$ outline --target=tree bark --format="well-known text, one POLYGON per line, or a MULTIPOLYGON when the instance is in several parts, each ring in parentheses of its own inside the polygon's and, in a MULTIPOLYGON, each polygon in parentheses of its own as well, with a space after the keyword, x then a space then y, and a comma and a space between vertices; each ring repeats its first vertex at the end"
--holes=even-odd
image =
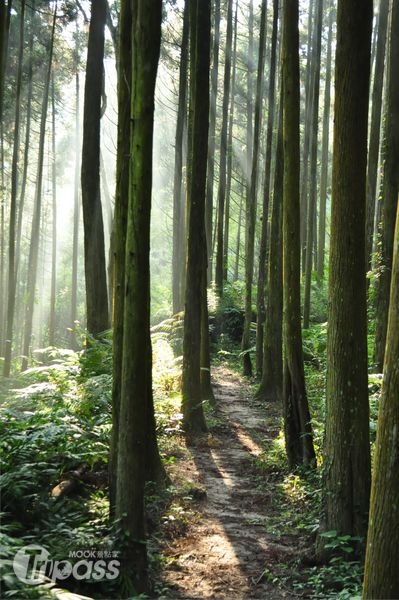
POLYGON ((262 99, 264 72, 266 37, 267 5, 266 0, 262 0, 261 11, 261 26, 260 31, 258 64, 256 93, 254 117, 254 132, 253 141, 252 164, 250 186, 247 207, 246 232, 245 275, 245 308, 243 333, 241 346, 243 354, 243 374, 246 376, 252 376, 252 366, 249 352, 250 344, 250 328, 252 320, 252 290, 254 263, 255 229, 256 215, 257 194, 258 174, 258 164, 262 116, 262 99))
POLYGON ((367 184, 366 233, 366 271, 370 271, 372 264, 374 222, 376 201, 377 181, 379 161, 380 135, 382 104, 384 73, 389 5, 389 0, 380 0, 379 7, 376 50, 373 88, 371 102, 371 117, 368 152, 367 184))
MULTIPOLYGON (((369 411, 368 398, 366 284, 364 268, 365 252, 366 167, 367 159, 367 128, 372 16, 372 0, 355 0, 350 3, 338 0, 335 85, 334 148, 333 158, 329 298, 327 353, 326 422, 324 461, 323 513, 320 531, 336 530, 340 534, 364 537, 366 533, 370 483, 369 411), (352 167, 356 155, 356 170, 352 167)), ((319 537, 318 552, 322 557, 324 553, 323 539, 319 537)))
MULTIPOLYGON (((150 224, 152 181, 152 167, 155 85, 160 49, 162 6, 161 0, 135 0, 131 5, 132 19, 131 58, 132 62, 131 109, 130 180, 127 213, 124 283, 118 294, 124 295, 120 403, 116 495, 116 516, 123 531, 124 549, 121 567, 124 579, 129 581, 137 595, 148 590, 147 558, 145 541, 144 510, 144 485, 146 478, 146 468, 149 464, 148 443, 152 379, 150 354, 151 350, 150 327, 150 224)), ((128 15, 129 7, 122 2, 123 13, 128 15)))
POLYGON ((56 19, 57 17, 57 3, 55 3, 48 60, 46 71, 41 112, 39 139, 39 148, 33 219, 32 220, 32 225, 28 264, 27 298, 25 310, 25 322, 23 348, 22 370, 26 370, 28 364, 28 360, 31 341, 33 316, 36 287, 40 234, 40 229, 42 201, 43 171, 46 125, 52 64, 56 19))
POLYGON ((321 156, 320 195, 319 228, 317 262, 317 276, 318 282, 320 285, 324 277, 325 249, 326 227, 327 191, 329 175, 329 155, 331 94, 332 37, 334 9, 332 3, 329 7, 328 24, 328 31, 325 84, 323 122, 323 132, 321 156))
POLYGON ((23 0, 21 5, 19 35, 18 64, 15 104, 15 114, 14 129, 13 150, 11 172, 11 196, 10 203, 8 264, 8 279, 7 320, 3 374, 5 377, 9 377, 11 368, 13 328, 15 312, 16 268, 16 232, 17 210, 18 179, 18 175, 20 148, 20 111, 23 67, 24 51, 25 7, 25 1, 23 0))
POLYGON ((213 202, 214 182, 215 160, 215 137, 217 104, 218 79, 219 61, 220 29, 220 0, 214 0, 213 10, 214 14, 214 23, 212 49, 211 89, 209 125, 208 159, 207 172, 206 205, 206 231, 207 245, 208 265, 207 282, 210 283, 212 279, 213 249, 212 224, 213 216, 213 202))
POLYGON ((51 175, 52 181, 52 245, 51 268, 51 281, 50 304, 49 327, 49 345, 54 347, 55 343, 56 323, 56 293, 57 271, 57 194, 56 151, 56 130, 55 107, 55 93, 54 72, 52 78, 52 138, 51 142, 52 146, 52 171, 51 175))
POLYGON ((183 29, 181 45, 179 80, 179 85, 178 108, 175 141, 175 154, 174 177, 173 200, 173 246, 172 269, 172 301, 174 314, 183 310, 184 304, 184 273, 185 269, 184 258, 184 246, 185 242, 184 235, 185 228, 184 217, 184 207, 185 199, 183 191, 183 158, 184 126, 187 114, 187 93, 188 53, 189 31, 189 0, 185 0, 183 19, 183 29))
POLYGON ((300 183, 299 134, 299 57, 298 0, 285 0, 283 14, 282 78, 283 100, 283 137, 284 159, 283 194, 283 300, 284 308, 283 335, 285 355, 283 377, 283 408, 286 449, 289 467, 293 469, 299 465, 315 465, 315 457, 311 424, 306 392, 302 351, 301 317, 300 306, 300 197, 299 189, 300 183))
POLYGON ((227 9, 227 26, 224 75, 223 96, 222 121, 220 149, 220 166, 219 170, 218 203, 217 242, 216 254, 215 283, 217 291, 219 295, 223 294, 224 275, 225 271, 223 263, 224 251, 224 227, 226 191, 227 153, 227 140, 229 116, 228 112, 230 96, 231 68, 232 38, 233 21, 232 10, 232 0, 228 0, 227 9))
POLYGON ((315 220, 317 201, 317 167, 318 133, 319 101, 320 81, 321 39, 322 32, 323 12, 323 0, 319 0, 317 3, 314 27, 314 37, 312 51, 311 100, 310 149, 310 185, 308 188, 309 193, 307 204, 307 211, 308 219, 306 237, 306 253, 305 278, 303 320, 303 326, 305 329, 309 327, 310 313, 310 303, 313 260, 314 240, 316 230, 315 225, 315 220))
MULTIPOLYGON (((391 286, 387 342, 384 366, 384 376, 380 404, 371 493, 369 528, 367 538, 367 545, 363 591, 363 598, 376 600, 380 598, 394 599, 399 597, 399 572, 397 568, 399 557, 397 540, 399 535, 399 505, 397 500, 399 493, 399 480, 397 475, 399 466, 397 435, 399 423, 399 310, 399 207, 398 205, 391 286)), ((393 11, 398 14, 399 2, 393 0, 393 11)), ((393 20, 398 28, 398 15, 393 20)))
POLYGON ((278 16, 279 6, 279 0, 273 0, 273 17, 269 79, 268 112, 266 138, 265 171, 263 197, 263 204, 260 245, 259 252, 259 265, 257 287, 257 318, 256 341, 256 373, 258 378, 262 376, 263 360, 263 342, 264 336, 265 302, 267 263, 267 250, 268 240, 267 240, 270 197, 272 145, 275 107, 275 84, 277 53, 278 16))
POLYGON ((205 231, 205 207, 209 109, 209 73, 210 51, 210 0, 190 0, 190 105, 191 131, 189 153, 190 164, 188 186, 188 237, 184 326, 183 341, 182 401, 183 423, 186 431, 198 432, 207 430, 203 412, 200 378, 201 360, 200 354, 201 336, 201 301, 203 284, 204 254, 206 248, 205 231))
POLYGON ((106 0, 95 0, 92 4, 92 11, 89 32, 84 99, 83 135, 81 175, 85 257, 87 328, 89 333, 95 336, 108 329, 109 325, 108 304, 108 296, 106 274, 103 220, 101 203, 100 186, 100 130, 103 72, 104 42, 104 31, 106 19, 106 0))
POLYGON ((264 327, 264 344, 262 356, 263 360, 261 382, 256 397, 264 401, 281 401, 282 397, 283 369, 282 336, 283 302, 282 255, 282 208, 283 186, 283 152, 282 113, 280 119, 276 151, 274 187, 272 205, 271 228, 270 234, 273 241, 270 245, 270 252, 268 268, 267 309, 264 327))
POLYGON ((77 319, 78 283, 78 260, 79 238, 79 214, 80 210, 79 195, 80 188, 79 183, 79 174, 81 154, 80 147, 80 87, 79 64, 79 39, 76 35, 75 48, 75 154, 74 177, 74 197, 73 220, 72 264, 71 291, 71 306, 70 319, 72 332, 70 336, 72 347, 77 347, 76 337, 73 330, 77 319))
MULTIPOLYGON (((376 323, 374 357, 374 365, 378 373, 382 371, 386 346, 386 336, 388 319, 389 299, 391 276, 396 209, 398 200, 399 184, 398 164, 399 160, 399 81, 396 71, 399 58, 399 36, 397 30, 392 27, 390 37, 390 51, 388 68, 387 107, 385 121, 384 162, 383 167, 380 236, 381 252, 379 268, 379 275, 377 281, 376 306, 376 323)), ((399 18, 395 12, 396 7, 394 2, 392 10, 392 19, 399 28, 399 18)))

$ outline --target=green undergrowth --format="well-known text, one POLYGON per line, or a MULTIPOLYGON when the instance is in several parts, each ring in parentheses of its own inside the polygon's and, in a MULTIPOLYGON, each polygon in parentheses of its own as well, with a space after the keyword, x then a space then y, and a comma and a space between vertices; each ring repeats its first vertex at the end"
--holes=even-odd
MULTIPOLYGON (((109 520, 108 481, 108 460, 111 419, 112 351, 110 338, 107 334, 99 341, 92 340, 85 351, 77 353, 53 348, 43 349, 36 353, 34 367, 8 381, 2 380, 0 392, 0 449, 2 460, 1 486, 2 502, 0 545, 1 559, 1 598, 41 598, 54 597, 53 582, 37 586, 27 585, 18 580, 13 571, 13 558, 18 550, 29 544, 40 545, 48 551, 52 560, 67 560, 70 553, 80 549, 94 549, 108 553, 116 551, 109 520), (52 491, 64 480, 76 480, 77 484, 70 494, 57 497, 52 497, 52 491)), ((166 465, 171 465, 183 451, 179 438, 181 433, 180 394, 180 364, 165 336, 159 332, 153 335, 154 361, 154 400, 158 437, 161 455, 166 465)), ((171 489, 157 494, 149 487, 147 497, 148 528, 150 533, 149 551, 152 574, 159 568, 157 530, 181 527, 181 522, 191 518, 187 507, 190 489, 177 490, 171 489)), ((57 582, 57 586, 98 599, 119 597, 116 580, 76 580, 71 577, 57 582)))

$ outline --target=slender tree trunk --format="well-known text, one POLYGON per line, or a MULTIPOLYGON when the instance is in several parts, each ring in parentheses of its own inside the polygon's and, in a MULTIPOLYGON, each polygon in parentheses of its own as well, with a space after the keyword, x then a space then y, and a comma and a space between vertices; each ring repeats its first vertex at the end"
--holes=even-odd
POLYGON ((57 2, 54 8, 54 12, 48 61, 44 85, 39 136, 39 149, 37 175, 34 206, 28 264, 27 297, 25 312, 25 325, 23 345, 23 351, 22 370, 27 369, 29 351, 31 342, 33 315, 36 285, 38 264, 38 259, 40 235, 40 228, 42 204, 43 168, 46 125, 49 95, 53 53, 55 28, 57 15, 57 2))
MULTIPOLYGON (((135 0, 130 6, 122 1, 121 10, 128 17, 131 6, 132 31, 131 36, 132 84, 131 91, 131 136, 130 155, 135 158, 129 161, 130 179, 128 202, 126 212, 126 243, 124 275, 124 283, 121 290, 119 276, 115 279, 117 296, 123 296, 123 333, 121 363, 116 377, 121 377, 116 494, 116 516, 124 534, 124 552, 122 566, 123 579, 130 581, 136 595, 148 589, 147 564, 144 518, 144 486, 148 461, 147 441, 152 381, 150 354, 151 350, 150 329, 150 270, 149 265, 153 135, 155 86, 160 47, 162 8, 161 0, 135 0)), ((119 54, 128 53, 120 62, 128 68, 129 48, 127 41, 130 32, 125 31, 119 54)), ((126 100, 130 95, 120 70, 119 91, 126 100)), ((126 166, 125 156, 120 157, 118 175, 126 166)), ((120 127, 124 119, 119 116, 119 151, 121 150, 120 127)), ((123 239, 123 225, 117 218, 116 223, 121 225, 123 239)), ((121 306, 115 297, 115 307, 121 306)), ((126 201, 119 196, 118 203, 126 201)), ((120 249, 120 244, 116 243, 115 248, 120 249)))
MULTIPOLYGON (((381 205, 382 209, 380 233, 381 254, 379 268, 379 276, 377 280, 376 307, 376 323, 374 357, 375 368, 378 372, 382 371, 386 346, 386 337, 388 318, 394 235, 396 210, 398 201, 399 183, 398 165, 399 159, 399 79, 396 71, 399 58, 399 36, 397 31, 392 25, 388 69, 387 106, 385 120, 384 160, 382 182, 382 198, 381 205)), ((396 2, 394 2, 392 10, 392 18, 397 28, 399 25, 396 2)))
POLYGON ((284 156, 283 199, 283 295, 284 311, 283 334, 285 358, 283 368, 283 406, 286 449, 289 466, 292 469, 301 464, 314 465, 315 457, 311 424, 305 384, 302 345, 300 299, 300 191, 299 124, 299 57, 298 0, 285 0, 283 14, 282 80, 283 100, 283 134, 284 156))
POLYGON ((72 257, 71 299, 71 309, 70 318, 72 331, 71 332, 71 342, 73 347, 76 347, 76 338, 73 330, 77 319, 78 273, 79 224, 80 221, 79 216, 80 210, 79 193, 80 189, 79 182, 80 160, 81 156, 80 145, 81 132, 80 123, 80 87, 79 64, 79 47, 78 36, 76 36, 75 59, 75 155, 74 188, 73 230, 72 257))
POLYGON ((204 252, 204 261, 202 277, 201 308, 201 347, 200 351, 201 355, 200 360, 201 368, 200 366, 201 395, 203 400, 207 400, 214 404, 215 404, 215 399, 211 383, 211 361, 210 350, 209 327, 208 302, 207 295, 207 265, 206 252, 204 252))
MULTIPOLYGON (((372 0, 355 0, 350 3, 338 0, 335 84, 334 145, 332 187, 332 211, 331 224, 328 333, 327 350, 326 425, 324 456, 323 518, 321 524, 321 532, 335 530, 340 534, 364 537, 366 533, 370 486, 369 409, 368 400, 366 282, 364 271, 368 103, 372 15, 372 0), (356 155, 356 170, 352 167, 356 155)), ((325 553, 322 538, 319 538, 318 549, 321 556, 325 553)))
POLYGON ((19 35, 18 64, 15 105, 15 112, 14 131, 11 180, 11 193, 10 206, 9 229, 8 274, 8 282, 7 321, 3 375, 9 378, 11 367, 13 329, 15 310, 16 268, 15 251, 16 237, 17 202, 18 186, 18 177, 20 146, 20 112, 24 49, 25 1, 23 0, 21 5, 19 35))
POLYGON ((6 298, 7 292, 6 285, 5 250, 6 246, 5 235, 5 186, 4 167, 5 163, 4 156, 4 139, 3 124, 1 121, 0 126, 0 150, 1 172, 1 185, 0 212, 0 352, 3 357, 6 349, 4 347, 5 341, 6 315, 6 298))
POLYGON ((57 256, 57 194, 56 196, 57 187, 56 176, 57 178, 56 167, 56 141, 55 118, 55 94, 54 73, 52 79, 52 165, 52 247, 51 276, 50 310, 49 323, 49 345, 54 347, 55 343, 56 317, 56 306, 57 256))
MULTIPOLYGON (((30 148, 31 126, 32 110, 33 88, 33 55, 34 27, 31 27, 29 39, 29 60, 27 76, 28 85, 27 98, 25 132, 23 168, 21 182, 21 186, 17 218, 17 229, 15 255, 16 267, 16 273, 15 278, 17 281, 20 261, 20 248, 22 233, 22 227, 25 202, 26 190, 28 179, 29 153, 30 148)), ((32 1, 31 12, 31 19, 33 18, 36 4, 32 1)))
POLYGON ((243 203, 244 205, 246 187, 244 181, 242 184, 242 192, 240 196, 239 213, 237 228, 236 254, 235 259, 235 264, 233 281, 237 281, 239 277, 239 266, 240 256, 241 234, 241 227, 243 208, 243 203))
MULTIPOLYGON (((371 491, 370 514, 365 565, 365 573, 363 589, 363 599, 376 599, 381 598, 394 599, 399 597, 399 572, 397 568, 399 557, 398 547, 399 525, 399 505, 397 500, 399 494, 397 432, 399 427, 399 373, 398 368, 399 358, 399 206, 398 205, 391 286, 387 342, 384 366, 384 377, 379 410, 377 439, 375 446, 373 477, 371 491)), ((393 0, 393 22, 399 27, 399 2, 393 0)))
POLYGON ((9 36, 10 20, 12 2, 10 1, 0 0, 0 120, 2 123, 3 117, 3 97, 5 77, 5 73, 7 60, 8 40, 9 36))
POLYGON ((309 193, 307 202, 308 210, 307 212, 308 216, 306 250, 305 278, 304 301, 304 315, 303 324, 304 328, 309 328, 311 284, 313 261, 314 239, 316 231, 315 224, 315 218, 317 202, 317 170, 318 136, 319 100, 320 84, 321 37, 322 33, 323 11, 323 0, 317 2, 314 27, 314 38, 312 52, 313 53, 312 64, 311 101, 312 109, 310 129, 310 185, 308 189, 309 193))
POLYGON ((326 70, 324 101, 323 124, 323 131, 321 157, 320 196, 319 228, 317 262, 317 276, 318 282, 320 285, 324 277, 325 249, 326 227, 327 189, 328 184, 329 164, 330 117, 331 105, 331 82, 332 60, 332 37, 334 9, 332 3, 329 7, 326 70))
POLYGON ((233 41, 232 62, 231 95, 228 133, 227 148, 227 164, 226 187, 226 199, 224 223, 223 263, 223 280, 228 281, 228 263, 229 243, 230 221, 231 187, 233 171, 233 132, 234 124, 235 102, 236 73, 237 51, 237 30, 238 16, 237 3, 236 1, 235 9, 233 41))
POLYGON ((223 295, 224 271, 223 259, 224 253, 224 225, 226 190, 227 145, 228 124, 229 118, 228 114, 230 94, 231 71, 232 37, 233 22, 232 11, 232 0, 228 0, 227 9, 227 26, 224 75, 223 96, 222 121, 220 149, 220 155, 218 197, 218 217, 215 280, 216 288, 219 295, 223 295))
POLYGON ((247 211, 247 221, 245 269, 245 307, 244 324, 242 340, 243 362, 243 374, 247 376, 252 376, 252 366, 249 352, 250 344, 250 328, 252 320, 252 290, 254 263, 254 250, 258 174, 258 163, 260 140, 262 117, 262 98, 265 56, 266 36, 267 4, 266 0, 262 0, 261 17, 261 25, 260 34, 255 108, 254 119, 254 132, 252 162, 251 181, 247 211))
POLYGON ((263 358, 263 344, 265 312, 265 301, 267 262, 266 258, 267 250, 268 219, 270 198, 272 146, 275 105, 275 84, 277 53, 277 42, 278 22, 279 0, 273 0, 273 16, 270 65, 268 102, 268 113, 266 139, 265 168, 265 172, 263 196, 263 207, 261 233, 259 252, 259 265, 257 287, 257 318, 256 341, 256 373, 258 378, 262 376, 263 358))
POLYGON ((214 174, 215 168, 215 134, 216 124, 217 102, 218 79, 219 61, 220 29, 220 0, 214 0, 213 11, 214 9, 214 23, 212 49, 211 89, 210 107, 209 128, 208 158, 207 175, 206 202, 206 227, 208 266, 207 282, 210 283, 212 279, 213 249, 212 224, 213 210, 214 174))
POLYGON ((389 0, 380 0, 379 7, 376 52, 375 61, 374 78, 371 102, 371 120, 368 153, 367 184, 366 234, 366 271, 371 270, 372 260, 374 222, 376 202, 377 180, 379 162, 380 134, 384 73, 389 5, 389 0))
POLYGON ((310 140, 311 117, 312 111, 312 98, 311 87, 313 67, 312 62, 313 55, 312 48, 314 33, 313 35, 314 25, 314 15, 316 8, 316 4, 315 0, 309 2, 307 46, 307 61, 306 72, 305 95, 305 107, 304 114, 305 118, 304 129, 303 148, 300 195, 301 201, 301 210, 300 214, 301 220, 301 262, 302 270, 305 270, 306 250, 306 235, 308 207, 307 205, 308 195, 308 183, 310 140))
POLYGON ((282 257, 282 213, 283 179, 284 168, 283 161, 282 110, 279 110, 281 114, 277 140, 273 197, 272 207, 271 234, 270 254, 268 268, 267 309, 264 330, 264 344, 262 356, 263 360, 261 381, 257 394, 258 398, 267 401, 281 401, 282 397, 283 369, 282 336, 283 302, 282 257))
POLYGON ((81 175, 84 232, 87 328, 90 334, 95 336, 109 328, 108 305, 103 220, 100 191, 100 129, 103 71, 104 41, 104 32, 106 17, 106 0, 96 0, 92 5, 92 14, 90 24, 87 56, 84 103, 82 158, 81 175))
POLYGON ((203 287, 204 253, 206 248, 205 231, 205 209, 209 106, 210 19, 210 0, 190 0, 190 97, 191 129, 189 156, 190 164, 188 186, 188 239, 185 308, 183 344, 182 401, 183 423, 186 431, 206 431, 206 426, 203 411, 200 378, 201 359, 200 355, 201 335, 201 299, 203 287))
POLYGON ((189 25, 189 0, 185 0, 183 19, 183 31, 181 44, 178 107, 175 142, 175 154, 174 177, 173 200, 173 246, 172 269, 172 292, 173 314, 179 312, 183 309, 184 299, 183 289, 184 269, 184 255, 183 251, 185 242, 184 235, 185 230, 183 217, 185 200, 183 192, 183 159, 184 125, 186 120, 187 110, 187 88, 189 25))

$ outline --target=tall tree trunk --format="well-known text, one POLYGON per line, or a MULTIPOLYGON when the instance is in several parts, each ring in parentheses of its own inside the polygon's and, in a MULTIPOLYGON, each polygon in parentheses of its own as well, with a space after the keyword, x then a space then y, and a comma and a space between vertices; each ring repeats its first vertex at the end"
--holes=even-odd
POLYGON ((20 151, 20 110, 23 67, 24 51, 25 1, 23 0, 21 5, 19 35, 18 64, 15 104, 15 112, 14 131, 11 180, 11 197, 10 202, 8 263, 8 278, 7 321, 3 375, 9 378, 11 367, 13 329, 15 310, 16 268, 16 257, 15 253, 16 239, 17 204, 19 159, 20 151))
POLYGON ((305 106, 304 115, 305 119, 304 128, 302 164, 300 189, 301 207, 300 215, 301 221, 301 265, 303 272, 305 268, 306 252, 306 235, 308 207, 307 205, 308 197, 308 180, 309 164, 310 142, 311 116, 312 112, 312 95, 311 91, 312 75, 312 63, 313 55, 312 48, 314 33, 314 16, 317 2, 312 0, 309 2, 308 15, 307 55, 305 94, 305 106))
POLYGON ((236 72, 237 54, 237 40, 238 8, 236 0, 235 9, 233 41, 232 60, 231 95, 229 120, 227 146, 227 164, 226 187, 226 200, 224 222, 223 260, 223 280, 228 281, 228 263, 229 243, 230 221, 231 188, 233 172, 233 136, 235 105, 236 72))
POLYGON ((212 279, 213 249, 212 223, 213 211, 214 172, 215 170, 215 134, 216 124, 217 102, 219 59, 220 31, 220 0, 214 0, 213 8, 214 16, 214 22, 212 46, 211 92, 210 105, 209 128, 208 158, 207 173, 206 204, 206 231, 207 245, 208 265, 207 282, 210 283, 212 279))
POLYGON ((191 134, 189 150, 189 161, 191 165, 189 169, 188 192, 188 239, 183 347, 182 399, 183 424, 187 431, 204 431, 206 427, 203 411, 200 378, 201 359, 200 355, 201 335, 201 299, 203 287, 204 252, 206 248, 205 231, 205 208, 209 107, 210 20, 210 0, 190 0, 190 92, 191 134))
POLYGON ((185 0, 183 18, 183 29, 181 45, 179 80, 179 85, 178 108, 175 141, 174 188, 173 189, 173 246, 172 269, 172 294, 173 314, 179 312, 183 309, 184 299, 184 287, 183 283, 184 275, 184 253, 183 251, 185 242, 184 235, 185 228, 184 219, 184 207, 185 199, 183 191, 183 160, 184 126, 186 120, 187 110, 187 91, 189 24, 189 0, 185 0))
MULTIPOLYGON (((399 160, 399 79, 397 75, 397 62, 399 58, 399 36, 397 30, 392 27, 391 31, 389 60, 388 68, 387 105, 385 120, 384 158, 382 182, 382 191, 380 236, 381 252, 379 268, 379 276, 377 280, 376 307, 376 323, 374 357, 375 368, 378 372, 382 371, 386 346, 386 337, 388 318, 390 285, 392 264, 396 209, 398 200, 399 184, 398 164, 399 160)), ((397 18, 395 2, 392 9, 392 21, 397 18)), ((398 26, 399 20, 394 22, 398 26)))
POLYGON ((77 317, 78 273, 79 226, 79 215, 80 211, 79 194, 80 189, 79 180, 80 160, 81 156, 80 147, 80 137, 81 133, 80 122, 80 87, 79 64, 79 45, 78 36, 76 36, 75 57, 75 153, 74 186, 73 230, 72 255, 71 301, 71 306, 70 319, 72 331, 71 332, 71 345, 76 348, 76 338, 73 330, 77 317))
MULTIPOLYGON (((324 456, 324 485, 322 531, 336 530, 340 534, 364 537, 366 533, 370 486, 369 409, 368 400, 366 284, 364 273, 368 102, 372 15, 372 0, 355 0, 350 3, 338 0, 335 84, 334 144, 332 186, 332 211, 331 224, 328 333, 327 349, 326 424, 324 456), (356 170, 352 167, 356 155, 356 170)), ((323 539, 319 538, 319 554, 324 555, 323 539)))
POLYGON ((247 208, 246 231, 245 278, 245 309, 243 333, 241 346, 243 353, 243 374, 247 376, 252 376, 252 366, 249 352, 250 344, 250 328, 252 320, 252 290, 254 262, 255 226, 256 216, 258 167, 258 163, 260 140, 262 117, 262 99, 265 55, 266 37, 267 5, 266 0, 262 0, 261 11, 261 19, 256 94, 254 120, 254 128, 252 162, 251 179, 247 208))
POLYGON ((386 50, 387 30, 389 6, 389 0, 380 0, 379 5, 376 52, 375 60, 374 77, 371 102, 371 118, 368 154, 367 181, 366 235, 366 271, 371 270, 373 245, 374 222, 376 202, 377 180, 379 160, 381 118, 384 75, 384 67, 386 50))
POLYGON ((320 195, 319 228, 317 262, 317 276, 318 282, 320 285, 324 277, 325 249, 326 225, 327 192, 329 168, 330 113, 331 109, 331 94, 332 48, 332 38, 334 9, 332 3, 330 3, 328 17, 328 31, 325 84, 324 99, 323 126, 321 158, 320 195))
POLYGON ((273 16, 269 81, 268 106, 268 113, 266 139, 265 170, 263 197, 263 205, 261 233, 259 252, 259 265, 257 287, 257 318, 256 341, 256 373, 258 378, 262 376, 263 358, 263 344, 265 312, 265 300, 267 265, 267 242, 269 206, 270 200, 272 146, 275 105, 275 84, 277 53, 278 16, 279 6, 279 0, 273 0, 273 16))
MULTIPOLYGON (((132 80, 131 93, 131 133, 130 156, 135 158, 129 160, 130 180, 128 202, 126 213, 126 244, 123 288, 119 288, 120 277, 115 279, 117 296, 123 296, 123 336, 121 362, 117 376, 121 378, 116 493, 116 515, 124 533, 124 553, 122 565, 123 577, 131 583, 136 594, 146 591, 148 586, 144 517, 144 486, 148 462, 147 441, 152 381, 150 354, 151 350, 150 329, 150 269, 149 265, 151 196, 152 188, 152 164, 155 84, 160 50, 162 0, 134 0, 130 6, 122 2, 121 10, 126 17, 131 9, 132 26, 131 39, 132 80)), ((128 68, 129 48, 126 43, 120 46, 121 63, 128 68), (121 57, 125 51, 127 56, 121 57)), ((128 88, 121 72, 119 90, 128 99, 128 88)), ((126 167, 125 157, 119 157, 123 161, 118 165, 126 167)), ((117 202, 126 202, 119 197, 117 202)), ((122 120, 120 116, 119 133, 122 120)), ((123 239, 123 223, 121 234, 123 239)), ((115 307, 121 305, 115 302, 115 307)))
POLYGON ((286 449, 290 469, 302 464, 311 465, 315 464, 315 455, 305 383, 302 347, 300 299, 300 197, 299 110, 300 95, 299 90, 299 57, 298 0, 285 0, 283 14, 282 78, 283 110, 284 175, 283 180, 283 295, 284 311, 283 334, 285 358, 283 368, 283 406, 286 449))
POLYGON ((316 231, 315 224, 315 218, 317 202, 317 169, 318 135, 319 101, 320 81, 321 39, 322 32, 323 12, 323 0, 317 2, 314 27, 314 38, 312 50, 311 103, 312 108, 310 130, 310 184, 308 190, 309 192, 307 204, 308 208, 307 212, 308 218, 306 241, 305 287, 304 292, 304 315, 303 324, 304 328, 309 328, 311 284, 313 261, 314 239, 316 231))
MULTIPOLYGON (((398 205, 391 286, 387 342, 384 366, 384 376, 379 411, 377 438, 375 446, 373 477, 371 491, 370 512, 363 591, 363 599, 376 599, 381 598, 394 599, 399 597, 399 572, 397 568, 399 557, 398 547, 399 509, 398 499, 399 493, 397 432, 399 427, 399 310, 399 205, 398 205)), ((396 32, 399 25, 399 1, 393 0, 393 14, 392 25, 396 23, 396 32)))
POLYGON ((4 192, 5 186, 4 167, 5 163, 4 150, 4 138, 3 123, 0 121, 0 155, 1 181, 0 220, 0 352, 3 357, 6 349, 4 348, 5 340, 6 318, 6 296, 7 292, 6 287, 6 274, 5 251, 6 247, 5 232, 5 207, 4 192))
POLYGON ((37 175, 34 206, 28 264, 27 297, 25 312, 25 322, 23 346, 23 351, 22 370, 27 369, 29 351, 31 342, 33 315, 37 275, 39 246, 40 238, 40 228, 42 204, 43 169, 45 142, 46 125, 49 95, 53 53, 55 29, 57 14, 57 2, 54 8, 54 12, 51 35, 49 54, 44 85, 39 136, 39 147, 37 175))
POLYGON ((88 332, 95 336, 109 328, 109 322, 103 220, 100 190, 100 126, 103 79, 104 33, 106 18, 106 0, 96 0, 92 5, 92 12, 89 31, 84 99, 83 134, 81 176, 84 235, 87 325, 88 332))
POLYGON ((54 347, 55 343, 56 315, 56 289, 57 273, 56 269, 57 265, 57 194, 56 196, 57 187, 56 176, 57 178, 56 167, 56 132, 55 125, 56 121, 55 116, 55 91, 54 74, 53 72, 52 81, 52 138, 51 142, 52 146, 52 171, 51 175, 52 181, 52 249, 51 272, 50 314, 49 319, 49 345, 54 347))
POLYGON ((12 1, 0 0, 0 117, 1 123, 3 116, 3 97, 7 56, 10 20, 12 1))
POLYGON ((283 159, 282 112, 280 118, 276 151, 275 170, 271 224, 271 238, 274 242, 270 244, 270 252, 268 268, 267 309, 264 330, 264 344, 262 356, 263 360, 261 381, 257 394, 258 398, 267 401, 281 401, 282 395, 283 371, 282 335, 283 301, 282 258, 282 212, 283 178, 284 168, 283 159))
POLYGON ((233 21, 232 12, 232 0, 228 0, 227 9, 227 26, 224 75, 223 96, 222 121, 220 149, 219 179, 218 194, 218 214, 217 237, 215 280, 216 288, 220 296, 223 294, 224 272, 223 258, 224 254, 224 224, 226 192, 227 143, 228 126, 229 118, 228 114, 230 95, 231 70, 232 38, 233 21))

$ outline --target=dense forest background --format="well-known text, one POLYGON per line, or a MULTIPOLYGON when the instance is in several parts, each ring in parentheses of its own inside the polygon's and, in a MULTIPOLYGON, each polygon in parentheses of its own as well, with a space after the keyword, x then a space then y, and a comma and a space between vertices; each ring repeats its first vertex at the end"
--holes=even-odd
MULTIPOLYGON (((399 530, 397 429, 399 422, 399 225, 397 217, 399 184, 399 0, 136 0, 128 1, 0 0, 0 151, 1 173, 0 236, 0 441, 5 460, 2 477, 3 554, 2 581, 5 597, 55 597, 58 584, 75 593, 97 598, 190 597, 188 578, 178 585, 172 563, 183 540, 206 538, 196 524, 214 504, 207 452, 217 464, 236 460, 226 455, 234 433, 244 428, 251 459, 249 471, 261 505, 263 534, 274 552, 257 553, 253 564, 262 572, 236 583, 219 597, 399 597, 398 554, 399 530), (44 546, 55 559, 67 560, 66 551, 103 546, 121 555, 117 580, 53 576, 47 571, 34 587, 19 579, 12 557, 29 543, 44 546), (292 554, 282 557, 281 534, 292 554)), ((217 576, 209 590, 199 587, 199 597, 218 597, 217 576)), ((236 547, 238 563, 249 562, 236 547)), ((227 494, 218 504, 235 503, 227 494)), ((255 501, 248 490, 245 508, 255 501)))

